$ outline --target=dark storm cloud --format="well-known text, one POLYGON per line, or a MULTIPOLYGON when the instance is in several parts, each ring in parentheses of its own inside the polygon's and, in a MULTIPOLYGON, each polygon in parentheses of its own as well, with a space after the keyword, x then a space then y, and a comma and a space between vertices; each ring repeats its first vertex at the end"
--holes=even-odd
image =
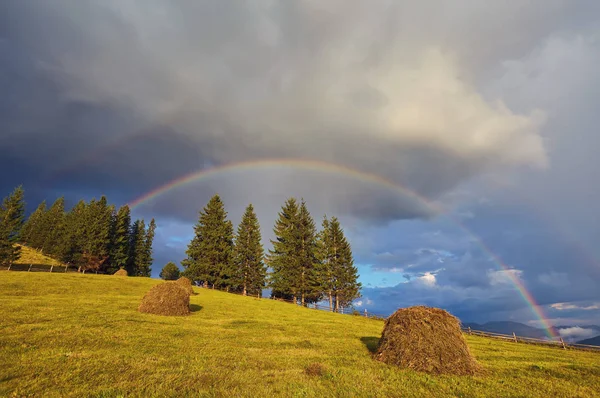
MULTIPOLYGON (((346 6, 341 3, 236 4, 181 2, 176 4, 150 1, 142 9, 127 1, 87 2, 70 3, 57 0, 43 3, 3 2, 2 57, 7 94, 2 105, 3 139, 0 151, 13 154, 15 163, 30 163, 31 173, 19 177, 22 181, 37 185, 49 170, 58 170, 58 178, 51 181, 54 187, 89 186, 127 196, 134 192, 143 192, 205 165, 273 157, 301 157, 328 161, 378 174, 433 198, 486 169, 518 165, 544 165, 547 159, 538 133, 543 120, 536 112, 518 116, 500 105, 486 103, 469 84, 462 82, 450 48, 440 49, 441 31, 409 42, 394 27, 392 15, 402 20, 407 12, 421 13, 419 6, 379 4, 346 6), (383 15, 386 28, 378 28, 383 15), (488 139, 481 143, 481 130, 488 139), (26 143, 39 143, 24 150, 26 143)), ((370 191, 359 193, 355 183, 341 191, 350 191, 352 199, 342 203, 332 190, 320 189, 340 211, 379 221, 423 216, 420 206, 370 191)), ((314 189, 307 187, 303 195, 310 199, 314 189)), ((452 31, 458 20, 445 27, 452 31)))

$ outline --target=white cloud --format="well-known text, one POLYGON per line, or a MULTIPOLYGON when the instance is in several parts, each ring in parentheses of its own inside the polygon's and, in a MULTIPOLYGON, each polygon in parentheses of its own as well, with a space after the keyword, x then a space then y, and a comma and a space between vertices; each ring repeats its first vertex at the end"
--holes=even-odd
POLYGON ((507 270, 492 270, 488 271, 488 277, 491 285, 505 285, 507 284, 514 285, 513 279, 520 279, 522 274, 522 270, 514 269, 509 269, 507 270))
POLYGON ((583 339, 595 336, 599 334, 597 330, 574 326, 576 327, 563 328, 558 330, 559 334, 564 338, 567 338, 577 340, 583 339))
POLYGON ((436 285, 436 275, 430 272, 426 272, 425 274, 417 278, 418 281, 426 286, 431 287, 437 286, 436 285))
POLYGON ((589 305, 578 305, 570 303, 555 303, 550 305, 550 307, 556 310, 562 311, 565 310, 599 310, 600 308, 600 303, 596 303, 589 305))

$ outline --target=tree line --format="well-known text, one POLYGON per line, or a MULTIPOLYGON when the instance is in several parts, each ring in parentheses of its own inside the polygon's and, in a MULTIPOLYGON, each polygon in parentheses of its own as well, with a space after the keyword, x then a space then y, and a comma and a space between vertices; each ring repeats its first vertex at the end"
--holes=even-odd
POLYGON ((125 205, 116 210, 116 206, 108 204, 107 198, 103 196, 98 200, 80 201, 68 211, 65 210, 65 199, 61 196, 48 208, 44 200, 26 220, 24 194, 22 187, 17 187, 9 196, 4 199, 0 208, 0 264, 8 266, 20 258, 20 247, 16 243, 26 245, 62 262, 77 267, 82 273, 89 270, 106 273, 113 273, 120 269, 126 269, 129 275, 149 277, 151 273, 152 257, 152 247, 156 225, 153 218, 147 227, 143 219, 135 220, 132 224, 129 206, 125 205))
MULTIPOLYGON (((194 228, 195 234, 186 251, 187 258, 182 261, 183 275, 206 287, 210 286, 244 294, 261 295, 263 287, 271 287, 271 297, 287 299, 305 305, 328 299, 331 310, 347 306, 360 295, 361 284, 357 281, 358 277, 350 245, 337 218, 323 218, 322 227, 319 232, 304 200, 299 202, 294 198, 288 199, 282 207, 274 227, 275 240, 271 240, 272 248, 266 255, 262 247, 260 226, 252 204, 247 207, 235 234, 221 198, 216 194, 200 212, 198 221, 194 228)), ((168 280, 180 276, 173 264, 167 264, 160 276, 168 280)))

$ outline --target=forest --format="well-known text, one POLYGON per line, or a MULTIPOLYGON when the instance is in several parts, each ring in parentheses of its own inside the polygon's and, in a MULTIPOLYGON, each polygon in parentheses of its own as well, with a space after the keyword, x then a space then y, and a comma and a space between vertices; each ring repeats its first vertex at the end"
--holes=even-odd
POLYGON ((187 258, 182 261, 183 275, 206 286, 252 295, 262 295, 262 288, 271 288, 271 298, 280 298, 297 302, 302 305, 327 300, 331 309, 336 310, 347 306, 360 295, 361 285, 358 281, 358 273, 354 263, 350 245, 337 218, 323 218, 321 231, 318 230, 304 200, 299 201, 290 197, 281 208, 273 230, 275 239, 270 241, 272 247, 265 255, 263 247, 260 226, 252 204, 248 205, 238 226, 236 234, 219 195, 214 195, 200 213, 198 221, 194 228, 195 234, 186 251, 187 258))
POLYGON ((60 197, 48 208, 44 200, 26 219, 23 187, 18 187, 0 204, 0 265, 8 266, 20 258, 20 244, 36 249, 46 255, 76 268, 81 272, 90 271, 111 274, 123 268, 132 276, 151 276, 152 247, 156 225, 153 218, 147 227, 143 219, 131 221, 130 209, 126 204, 118 209, 109 203, 104 195, 99 200, 93 199, 88 202, 81 200, 66 212, 64 197, 60 197))
MULTIPOLYGON (((271 288, 271 297, 293 301, 303 305, 327 300, 332 311, 349 306, 353 300, 359 297, 361 288, 350 245, 337 218, 324 216, 319 231, 304 201, 290 198, 283 205, 274 226, 270 249, 265 254, 260 225, 252 204, 247 206, 236 232, 219 195, 214 195, 200 212, 198 221, 194 227, 194 235, 185 252, 186 258, 181 262, 183 272, 171 261, 159 273, 162 279, 176 279, 181 275, 189 278, 200 286, 216 288, 261 297, 264 288, 271 288)), ((91 271, 110 275, 120 269, 126 270, 129 276, 151 276, 153 246, 156 224, 153 218, 147 226, 142 218, 132 222, 130 208, 126 205, 119 207, 109 204, 105 196, 88 202, 81 200, 67 211, 64 197, 59 197, 49 208, 44 200, 27 218, 23 187, 18 187, 0 204, 0 265, 8 266, 19 258, 21 244, 36 249, 46 255, 76 268, 81 272, 91 271)))

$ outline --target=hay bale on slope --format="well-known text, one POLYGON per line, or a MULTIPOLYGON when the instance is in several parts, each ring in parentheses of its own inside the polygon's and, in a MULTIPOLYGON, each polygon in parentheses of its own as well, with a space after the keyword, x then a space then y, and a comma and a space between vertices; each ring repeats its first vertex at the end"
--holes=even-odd
POLYGON ((128 276, 128 272, 124 269, 120 269, 116 271, 113 275, 118 276, 128 276))
POLYGON ((174 282, 180 285, 186 289, 190 295, 195 293, 194 292, 191 280, 186 277, 181 277, 174 282))
POLYGON ((434 374, 473 375, 479 371, 480 367, 471 354, 464 338, 458 319, 442 309, 422 306, 416 306, 398 310, 386 320, 384 328, 375 357, 379 360, 388 364, 434 374))
POLYGON ((152 314, 172 316, 188 315, 190 312, 189 308, 190 300, 190 296, 187 290, 179 284, 172 282, 166 282, 155 286, 144 296, 140 305, 138 311, 152 314))

